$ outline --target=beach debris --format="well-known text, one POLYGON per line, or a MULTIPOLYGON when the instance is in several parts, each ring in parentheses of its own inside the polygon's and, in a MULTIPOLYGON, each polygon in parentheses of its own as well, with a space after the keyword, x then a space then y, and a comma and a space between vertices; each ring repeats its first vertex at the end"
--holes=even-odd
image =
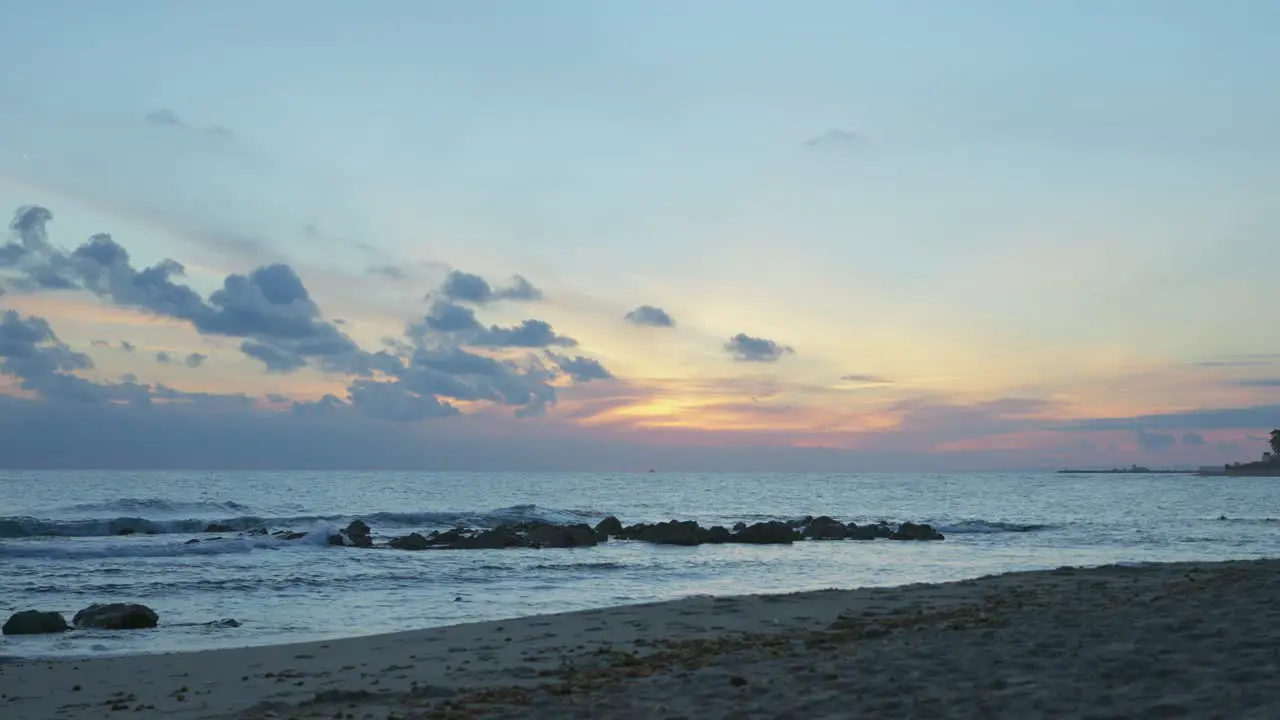
POLYGON ((73 623, 76 627, 115 630, 142 629, 157 627, 159 614, 147 606, 133 603, 113 603, 111 604, 94 604, 78 612, 73 618, 73 623))
POLYGON ((2 629, 3 635, 19 635, 60 633, 67 630, 68 626, 63 616, 57 612, 49 612, 34 610, 28 610, 13 614, 4 624, 2 629))

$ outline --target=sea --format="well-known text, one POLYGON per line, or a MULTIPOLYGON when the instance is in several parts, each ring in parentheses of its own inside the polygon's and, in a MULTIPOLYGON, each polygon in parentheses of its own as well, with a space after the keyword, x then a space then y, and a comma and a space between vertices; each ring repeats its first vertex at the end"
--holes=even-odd
POLYGON ((54 636, 7 636, 0 639, 0 659, 19 659, 157 653, 320 640, 696 596, 768 593, 949 581, 1012 571, 1075 566, 1272 557, 1280 553, 1280 482, 1274 479, 1149 475, 959 474, 580 474, 540 473, 0 471, 0 615, 28 609, 61 611, 66 617, 93 603, 140 602, 159 613, 160 626, 149 631, 76 631, 54 636), (801 542, 788 546, 706 545, 689 549, 615 540, 592 548, 402 551, 328 546, 327 536, 357 517, 369 523, 376 539, 458 526, 485 527, 527 520, 595 523, 610 514, 626 523, 694 519, 705 526, 826 515, 845 521, 930 522, 947 536, 942 542, 801 542), (202 533, 211 522, 246 531, 261 527, 310 533, 294 542, 233 532, 202 533))

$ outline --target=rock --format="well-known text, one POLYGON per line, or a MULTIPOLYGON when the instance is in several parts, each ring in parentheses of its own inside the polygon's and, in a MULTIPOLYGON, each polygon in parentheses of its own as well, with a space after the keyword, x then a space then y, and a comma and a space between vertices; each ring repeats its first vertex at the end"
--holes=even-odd
POLYGON ((702 542, 710 544, 721 544, 729 542, 731 535, 730 531, 726 528, 722 526, 714 526, 706 530, 702 538, 702 542))
POLYGON ((814 520, 813 516, 805 516, 802 518, 789 520, 785 522, 791 527, 798 530, 807 526, 814 520))
POLYGON ((425 537, 416 532, 402 537, 392 539, 389 543, 390 548, 404 550, 425 550, 431 545, 425 537))
POLYGON ((599 543, 597 532, 585 524, 563 525, 556 525, 544 523, 535 523, 528 525, 523 534, 524 544, 530 547, 552 548, 591 547, 599 543))
POLYGON ((750 544, 789 544, 795 541, 797 534, 795 530, 785 522, 774 521, 754 523, 731 535, 728 542, 750 544))
POLYGON ((596 534, 601 541, 605 541, 610 537, 618 536, 622 532, 623 527, 620 521, 614 516, 608 516, 597 524, 594 529, 596 534))
POLYGON ((267 528, 263 527, 260 528, 249 530, 247 534, 251 536, 264 536, 269 534, 267 528))
POLYGON ((890 535, 889 539, 894 540, 929 541, 944 540, 944 536, 933 527, 926 524, 917 524, 909 522, 904 522, 898 529, 898 530, 890 535))
POLYGON ((343 532, 355 547, 368 548, 373 546, 370 527, 362 520, 356 519, 351 522, 343 532))
POLYGON ((874 540, 880 538, 888 538, 892 536, 893 530, 886 524, 882 523, 874 525, 869 525, 859 526, 853 523, 848 523, 846 538, 856 540, 874 540))
POLYGON ((746 529, 747 526, 745 522, 737 522, 732 528, 732 532, 738 533, 746 529))
POLYGON ((275 538, 286 541, 291 541, 300 539, 306 536, 306 533, 302 532, 297 532, 279 531, 271 535, 275 538))
POLYGON ((341 534, 333 534, 328 536, 327 543, 331 546, 345 546, 346 542, 344 536, 341 534))
POLYGON ((208 533, 222 533, 233 532, 234 528, 224 524, 212 523, 207 525, 203 532, 208 533))
POLYGON ((115 630, 154 628, 158 623, 158 615, 151 608, 138 604, 112 603, 114 604, 94 604, 76 613, 73 619, 74 626, 81 627, 115 630))
POLYGON ((625 539, 661 544, 685 546, 697 546, 700 542, 700 528, 696 522, 690 521, 673 521, 651 524, 640 524, 624 528, 618 537, 625 539))
POLYGON ((10 635, 48 634, 66 632, 68 626, 63 616, 57 612, 45 612, 34 610, 29 610, 13 614, 4 624, 2 628, 2 634, 10 635))
POLYGON ((848 535, 848 529, 844 524, 828 516, 822 516, 812 519, 804 526, 802 534, 806 538, 818 540, 842 540, 848 535))
POLYGON ((232 618, 224 619, 205 623, 205 627, 218 628, 236 628, 241 627, 242 623, 232 618))
POLYGON ((123 528, 118 531, 117 535, 123 536, 127 536, 136 534, 137 530, 133 528, 123 528))
MULTIPOLYGON (((496 528, 488 529, 472 535, 459 533, 460 537, 449 546, 454 549, 503 549, 509 546, 523 545, 513 526, 503 526, 496 528)), ((449 532, 441 534, 440 538, 447 536, 449 532)))
POLYGON ((185 542, 184 545, 188 545, 197 544, 201 542, 199 539, 193 538, 185 542))

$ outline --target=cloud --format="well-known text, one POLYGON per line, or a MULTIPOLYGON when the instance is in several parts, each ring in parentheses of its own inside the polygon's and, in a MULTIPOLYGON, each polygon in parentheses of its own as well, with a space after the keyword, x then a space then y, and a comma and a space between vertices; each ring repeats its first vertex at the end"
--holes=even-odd
POLYGON ((1160 451, 1165 450, 1176 445, 1177 440, 1174 435, 1162 433, 1157 433, 1140 430, 1135 433, 1136 439, 1140 448, 1145 451, 1160 451))
POLYGON ((132 265, 128 251, 107 234, 97 234, 68 254, 49 245, 44 229, 53 216, 46 208, 20 208, 11 226, 21 239, 24 252, 15 266, 27 276, 27 290, 82 288, 122 306, 188 322, 201 334, 245 338, 240 350, 276 372, 292 372, 316 358, 323 366, 347 369, 361 365, 359 347, 332 323, 325 321, 298 275, 288 264, 276 263, 262 266, 245 275, 232 273, 206 300, 188 286, 173 281, 186 273, 182 264, 169 259, 139 270, 132 265))
POLYGON ((832 129, 815 136, 806 141, 805 146, 813 148, 840 148, 857 146, 862 144, 863 140, 862 136, 854 132, 841 129, 832 129))
POLYGON ((482 305, 501 300, 522 301, 536 301, 543 299, 543 293, 525 278, 519 275, 514 275, 509 284, 495 289, 481 276, 456 270, 452 270, 448 275, 436 294, 444 300, 482 305))
POLYGON ((841 376, 840 380, 849 383, 869 385, 886 385, 891 384, 893 382, 881 376, 870 374, 850 374, 841 376))
POLYGON ((1280 378, 1256 378, 1254 379, 1246 379, 1237 381, 1233 384, 1246 387, 1280 387, 1280 378))
POLYGON ((772 340, 749 336, 743 333, 739 333, 731 338, 724 346, 725 351, 731 354, 736 361, 743 362, 775 362, 785 355, 796 352, 791 347, 780 345, 772 340))
POLYGON ((1197 410, 1174 413, 1156 414, 1119 418, 1097 418, 1077 420, 1061 425, 1058 429, 1096 431, 1119 430, 1141 431, 1146 430, 1161 431, 1236 429, 1275 427, 1280 423, 1280 405, 1263 405, 1257 406, 1197 410))
MULTIPOLYGON (((585 357, 549 357, 552 367, 531 352, 520 358, 497 359, 461 349, 465 346, 508 350, 577 346, 577 340, 559 334, 544 320, 528 319, 513 327, 483 326, 472 310, 447 298, 477 304, 510 299, 537 299, 542 294, 520 275, 495 291, 481 278, 454 271, 423 321, 406 328, 406 339, 388 338, 379 352, 365 351, 322 314, 298 274, 286 263, 270 263, 245 274, 231 274, 206 298, 177 280, 184 272, 181 264, 169 259, 147 268, 135 269, 126 249, 108 235, 98 234, 69 253, 50 246, 43 232, 52 215, 48 210, 25 208, 12 223, 22 242, 17 272, 30 280, 39 270, 121 306, 186 322, 203 335, 240 338, 239 350, 275 373, 289 373, 308 366, 349 376, 346 397, 318 403, 302 402, 293 407, 299 414, 344 413, 393 422, 409 422, 460 414, 453 401, 491 403, 512 408, 517 417, 541 416, 558 400, 552 382, 563 374, 580 383, 613 377, 597 362, 585 357)), ((40 376, 51 393, 56 383, 86 395, 130 397, 139 402, 158 396, 159 390, 130 380, 120 384, 96 384, 63 370, 58 378, 40 376)), ((176 364, 181 357, 163 351, 155 356, 161 364, 176 364)), ((181 361, 194 369, 206 356, 193 352, 181 361)), ((30 292, 49 291, 49 284, 28 282, 30 292)), ((123 341, 121 347, 132 352, 135 346, 123 341)), ((62 352, 51 345, 47 353, 62 352)))
POLYGON ((429 313, 424 320, 426 328, 435 331, 449 333, 455 332, 478 331, 483 328, 482 324, 478 321, 472 309, 446 301, 436 300, 433 304, 429 313))
POLYGON ((1206 444, 1205 438, 1201 435, 1197 433, 1187 433, 1182 436, 1181 440, 1182 444, 1190 446, 1201 446, 1206 444))
POLYGON ((24 318, 14 311, 10 310, 0 314, 0 373, 20 379, 20 388, 34 393, 43 400, 80 403, 120 402, 141 407, 150 406, 153 399, 203 404, 218 403, 245 404, 249 399, 241 394, 223 395, 183 392, 161 385, 139 384, 134 376, 126 376, 120 383, 96 382, 74 375, 76 371, 88 370, 94 367, 89 357, 70 348, 57 337, 46 320, 38 317, 24 318))
POLYGON ((186 125, 174 111, 167 109, 158 109, 145 116, 144 120, 149 124, 160 126, 177 127, 186 127, 186 125))
POLYGON ((541 348, 553 346, 564 347, 575 347, 579 342, 572 338, 559 335, 555 332, 551 325, 544 321, 535 319, 528 319, 511 328, 503 328, 495 325, 481 331, 468 340, 467 344, 478 347, 499 348, 503 347, 524 348, 541 348))
POLYGON ((370 275, 396 281, 406 280, 407 274, 401 267, 393 265, 379 265, 377 266, 372 266, 366 269, 366 273, 370 275))
POLYGON ((597 360, 581 356, 570 357, 557 354, 548 350, 546 354, 558 368, 571 377, 574 381, 583 383, 595 380, 611 380, 615 377, 597 360))
POLYGON ((675 321, 665 310, 651 305, 641 305, 625 315, 624 319, 637 326, 660 327, 670 328, 675 326, 675 321))
POLYGON ((112 344, 108 341, 99 339, 91 340, 91 346, 95 347, 106 348, 110 348, 112 344))

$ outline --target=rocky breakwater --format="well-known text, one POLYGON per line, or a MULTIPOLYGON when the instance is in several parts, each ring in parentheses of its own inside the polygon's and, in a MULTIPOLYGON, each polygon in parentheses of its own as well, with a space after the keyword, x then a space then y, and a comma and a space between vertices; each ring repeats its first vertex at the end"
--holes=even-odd
MULTIPOLYGON (((611 515, 593 527, 586 524, 559 524, 536 521, 509 524, 490 528, 459 527, 443 531, 413 532, 393 538, 383 543, 375 542, 372 529, 365 520, 355 519, 343 529, 326 537, 328 545, 358 548, 376 548, 414 551, 525 548, 537 549, 591 547, 611 539, 690 547, 707 544, 789 544, 800 541, 872 541, 882 539, 898 541, 941 541, 945 537, 930 525, 905 522, 895 526, 884 522, 866 525, 845 523, 828 516, 808 517, 790 521, 740 522, 729 528, 722 526, 703 527, 695 521, 671 521, 626 525, 611 515)), ((306 537, 306 533, 278 531, 269 535, 279 540, 290 541, 306 537)), ((245 534, 267 536, 267 529, 257 529, 245 534)), ((201 542, 194 538, 187 543, 201 542)))
MULTIPOLYGON (((626 526, 613 516, 603 519, 593 528, 585 524, 563 525, 535 522, 506 525, 489 529, 457 528, 442 532, 414 533, 392 539, 386 547, 404 550, 536 548, 590 547, 612 539, 691 547, 706 544, 789 544, 804 540, 873 540, 928 541, 943 540, 944 536, 931 526, 907 522, 895 527, 885 523, 862 526, 851 523, 846 524, 826 516, 788 522, 778 521, 736 524, 732 529, 721 526, 703 527, 694 521, 670 521, 626 526)), ((354 544, 334 541, 333 544, 354 544)))

